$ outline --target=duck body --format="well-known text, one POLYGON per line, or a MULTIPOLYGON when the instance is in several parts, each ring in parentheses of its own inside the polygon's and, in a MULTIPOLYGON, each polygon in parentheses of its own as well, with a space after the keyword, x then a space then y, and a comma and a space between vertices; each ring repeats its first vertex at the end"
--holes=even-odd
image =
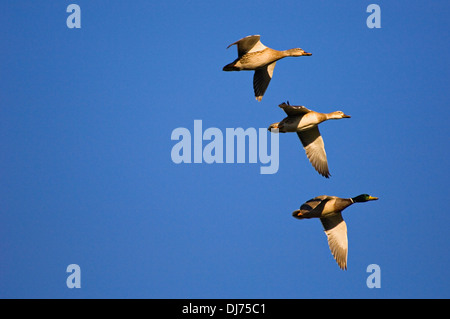
POLYGON ((321 195, 323 196, 318 196, 308 201, 301 206, 299 210, 297 210, 295 214, 293 212, 293 217, 298 219, 311 218, 326 218, 331 217, 338 214, 348 207, 354 203, 351 198, 340 198, 335 196, 321 195), (315 209, 315 208, 322 204, 321 208, 315 209))
POLYGON ((300 209, 294 211, 291 215, 297 219, 302 219, 319 218, 321 222, 328 240, 330 250, 338 265, 341 269, 346 270, 347 266, 348 247, 347 228, 346 224, 342 216, 342 211, 353 204, 359 202, 365 202, 379 199, 377 197, 373 197, 367 194, 362 194, 352 198, 340 198, 335 196, 321 195, 309 200, 300 206, 300 209))
POLYGON ((319 124, 327 120, 326 114, 316 112, 311 110, 310 112, 298 115, 299 116, 289 116, 285 118, 280 122, 278 124, 279 131, 283 133, 290 132, 296 132, 305 131, 311 129, 315 127, 319 124))
POLYGON ((303 106, 298 106, 290 105, 289 102, 278 105, 289 115, 280 122, 274 123, 269 126, 268 130, 278 129, 278 132, 284 133, 289 132, 296 132, 305 150, 307 156, 309 160, 318 173, 327 178, 330 176, 324 143, 318 127, 319 124, 330 119, 336 119, 349 118, 351 117, 340 111, 329 113, 321 113, 313 111, 303 106))
POLYGON ((249 71, 255 70, 266 67, 270 64, 279 60, 287 56, 283 51, 280 51, 269 48, 266 48, 260 51, 250 52, 245 54, 224 67, 222 71, 240 71, 244 70, 249 71))
POLYGON ((237 44, 238 52, 238 58, 232 62, 223 67, 223 71, 233 71, 254 70, 253 85, 255 97, 257 101, 261 101, 262 98, 272 78, 275 65, 277 61, 285 57, 311 56, 311 54, 299 48, 297 48, 281 51, 275 50, 267 47, 260 42, 260 35, 251 35, 243 38, 229 45, 227 48, 237 44))

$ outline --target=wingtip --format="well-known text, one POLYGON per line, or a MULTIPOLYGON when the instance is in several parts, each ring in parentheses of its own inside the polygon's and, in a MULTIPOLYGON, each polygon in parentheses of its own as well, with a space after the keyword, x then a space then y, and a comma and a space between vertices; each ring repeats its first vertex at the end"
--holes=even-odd
POLYGON ((328 179, 332 176, 331 175, 329 171, 328 170, 326 171, 322 171, 318 169, 315 168, 317 167, 314 167, 314 164, 313 166, 316 170, 318 174, 319 173, 322 176, 328 179))

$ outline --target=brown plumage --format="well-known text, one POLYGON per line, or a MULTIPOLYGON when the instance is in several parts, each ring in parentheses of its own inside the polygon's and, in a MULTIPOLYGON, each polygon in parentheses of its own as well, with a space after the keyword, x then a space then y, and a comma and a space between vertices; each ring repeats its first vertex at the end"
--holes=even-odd
POLYGON ((223 67, 223 71, 231 71, 254 70, 253 84, 256 100, 260 102, 271 80, 276 61, 289 56, 295 57, 302 56, 308 56, 312 55, 299 48, 281 51, 275 50, 264 46, 260 41, 260 35, 251 35, 243 38, 229 45, 227 48, 236 44, 238 49, 238 58, 231 63, 223 67))
POLYGON ((296 132, 304 148, 309 161, 319 174, 327 178, 330 176, 324 142, 319 130, 318 125, 323 122, 330 119, 336 119, 349 118, 351 117, 340 111, 329 113, 321 113, 313 111, 303 106, 295 106, 291 105, 287 102, 279 105, 286 113, 289 116, 285 118, 280 122, 272 124, 267 128, 271 131, 276 128, 280 133, 291 132, 296 132))

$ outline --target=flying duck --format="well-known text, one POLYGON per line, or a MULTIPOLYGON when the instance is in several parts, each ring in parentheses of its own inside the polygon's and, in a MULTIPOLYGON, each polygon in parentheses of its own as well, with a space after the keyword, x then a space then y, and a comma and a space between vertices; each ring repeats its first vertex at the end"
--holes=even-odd
POLYGON ((327 235, 329 247, 337 263, 342 270, 347 270, 347 262, 348 244, 346 223, 343 219, 341 212, 352 204, 359 202, 365 202, 379 199, 366 194, 363 194, 352 198, 341 198, 334 196, 328 196, 326 195, 318 196, 308 201, 301 205, 300 209, 296 210, 291 214, 297 219, 312 218, 320 218, 326 235, 327 235))
POLYGON ((267 47, 260 42, 260 35, 252 35, 243 38, 229 45, 227 49, 233 45, 237 44, 238 54, 238 58, 231 63, 223 67, 223 71, 231 71, 254 70, 253 84, 255 96, 257 101, 261 101, 272 77, 276 61, 289 56, 295 57, 304 56, 311 56, 312 54, 308 53, 301 49, 297 48, 281 51, 275 50, 267 47))
POLYGON ((277 128, 280 133, 291 132, 296 132, 300 139, 305 150, 307 156, 312 165, 318 173, 327 178, 331 176, 329 172, 326 153, 323 140, 318 127, 318 124, 330 119, 335 119, 350 118, 350 116, 345 114, 341 111, 338 111, 330 113, 321 113, 313 111, 303 106, 296 106, 290 105, 289 102, 278 105, 289 115, 280 122, 271 124, 268 129, 270 131, 277 128))

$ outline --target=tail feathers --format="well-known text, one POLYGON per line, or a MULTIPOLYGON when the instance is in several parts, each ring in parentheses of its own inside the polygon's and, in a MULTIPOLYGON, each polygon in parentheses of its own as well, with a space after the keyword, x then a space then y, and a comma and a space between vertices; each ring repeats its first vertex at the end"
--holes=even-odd
POLYGON ((234 67, 234 63, 235 62, 231 63, 223 67, 223 71, 239 71, 240 69, 235 66, 234 67))
POLYGON ((304 218, 300 209, 296 210, 292 213, 292 215, 293 217, 298 219, 302 219, 304 218))

